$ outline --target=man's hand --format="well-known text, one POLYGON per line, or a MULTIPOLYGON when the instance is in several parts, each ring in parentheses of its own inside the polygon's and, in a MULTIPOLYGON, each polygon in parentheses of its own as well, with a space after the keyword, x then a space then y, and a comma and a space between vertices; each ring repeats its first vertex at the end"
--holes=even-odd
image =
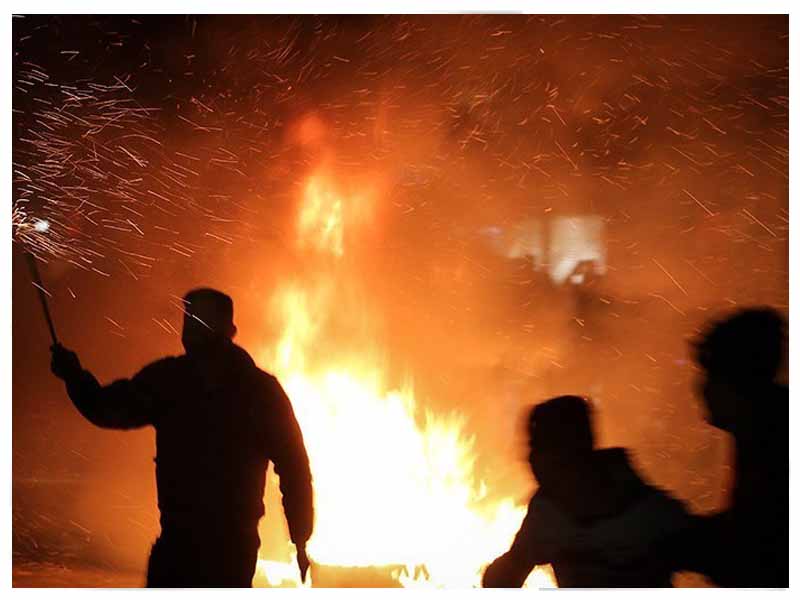
POLYGON ((521 564, 515 555, 513 550, 499 557, 488 566, 485 571, 482 578, 482 588, 521 588, 531 571, 535 565, 525 564, 521 564))
POLYGON ((51 348, 52 357, 51 360, 51 371, 62 380, 67 381, 78 376, 82 372, 82 367, 79 359, 76 353, 66 348, 60 344, 54 344, 51 348))
POLYGON ((301 578, 302 583, 305 583, 308 569, 309 569, 310 563, 308 556, 306 552, 305 545, 297 545, 297 561, 300 572, 301 578))

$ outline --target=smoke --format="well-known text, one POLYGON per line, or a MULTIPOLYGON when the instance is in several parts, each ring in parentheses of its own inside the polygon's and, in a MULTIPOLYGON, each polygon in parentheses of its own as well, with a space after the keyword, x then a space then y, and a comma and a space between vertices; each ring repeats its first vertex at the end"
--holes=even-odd
MULTIPOLYGON (((594 398, 602 443, 631 445, 645 474, 705 511, 723 502, 725 441, 703 423, 684 340, 718 310, 757 302, 788 309, 788 19, 784 17, 668 16, 495 16, 415 17, 25 17, 14 21, 14 163, 22 173, 13 198, 32 224, 46 217, 52 226, 38 235, 74 244, 80 267, 38 244, 49 264, 44 270, 59 333, 103 381, 130 374, 157 355, 180 353, 175 298, 196 285, 218 286, 234 296, 240 344, 256 353, 277 343, 281 328, 270 303, 279 289, 323 274, 339 309, 318 315, 326 334, 315 359, 377 348, 394 384, 413 380, 418 400, 433 411, 462 413, 480 451, 477 469, 494 494, 523 498, 530 488, 519 425, 525 407, 557 393, 579 393, 594 398), (52 138, 40 111, 64 112, 60 93, 77 83, 111 85, 117 105, 86 101, 73 119, 113 120, 104 134, 65 133, 55 199, 37 178, 47 157, 31 151, 29 132, 52 138), (560 220, 575 217, 597 223, 604 269, 574 285, 550 276, 549 233, 560 220), (323 257, 296 242, 304 189, 319 172, 344 201, 341 257, 323 257), (128 175, 96 179, 76 200, 74 178, 93 166, 88 140, 109 146, 144 129, 158 142, 138 149, 125 144, 103 164, 128 175), (126 113, 121 123, 101 111, 128 104, 156 112, 126 113), (511 249, 520 234, 540 229, 525 243, 541 252, 511 249), (80 207, 83 199, 98 205, 101 217, 80 207)), ((109 475, 124 472, 128 499, 100 511, 98 484, 87 485, 73 504, 46 509, 53 520, 29 527, 32 497, 15 483, 15 552, 32 552, 21 532, 40 542, 47 531, 66 531, 91 539, 92 553, 135 566, 156 529, 150 433, 100 433, 76 417, 58 384, 47 373, 46 340, 27 281, 14 257, 14 478, 106 480, 109 492, 120 489, 109 475)))

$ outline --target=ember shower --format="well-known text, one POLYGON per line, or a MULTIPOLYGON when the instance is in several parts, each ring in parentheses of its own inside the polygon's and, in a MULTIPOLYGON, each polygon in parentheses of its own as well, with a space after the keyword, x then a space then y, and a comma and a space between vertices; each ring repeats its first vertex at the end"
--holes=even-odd
MULTIPOLYGON (((40 257, 59 335, 103 381, 128 375, 156 356, 180 353, 178 298, 190 287, 209 284, 232 293, 240 343, 285 383, 305 433, 317 489, 317 526, 309 550, 317 563, 314 585, 475 586, 482 566, 509 544, 533 486, 526 469, 521 422, 524 407, 556 393, 580 393, 594 398, 602 444, 633 446, 640 470, 703 512, 718 507, 724 498, 726 441, 705 425, 694 397, 686 338, 717 311, 742 304, 769 303, 788 311, 788 18, 783 16, 468 16, 413 17, 219 16, 15 17, 13 24, 13 207, 13 524, 14 576, 16 585, 139 585, 157 525, 150 431, 123 434, 99 430, 81 420, 48 368, 48 338, 19 251, 24 247, 40 257)), ((275 484, 269 483, 257 585, 296 583, 275 484)))

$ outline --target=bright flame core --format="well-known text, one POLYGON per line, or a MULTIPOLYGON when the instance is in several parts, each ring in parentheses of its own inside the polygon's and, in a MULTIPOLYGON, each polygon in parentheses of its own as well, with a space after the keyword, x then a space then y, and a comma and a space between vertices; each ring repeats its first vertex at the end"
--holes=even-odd
MULTIPOLYGON (((327 270, 278 290, 273 299, 273 314, 282 324, 282 334, 274 351, 264 351, 260 361, 276 374, 289 395, 305 438, 314 480, 316 523, 307 551, 315 563, 336 566, 402 566, 396 577, 403 586, 472 587, 479 585, 481 573, 487 563, 507 550, 525 512, 510 500, 488 501, 485 483, 474 478, 474 439, 464 433, 464 419, 459 414, 437 415, 418 406, 411 384, 393 390, 387 385, 378 352, 361 347, 355 355, 342 351, 321 362, 318 357, 320 345, 325 342, 325 325, 332 311, 348 314, 337 292, 342 288, 342 273, 332 276, 327 270)), ((314 175, 307 184, 298 217, 298 245, 301 250, 310 247, 337 257, 344 253, 344 217, 353 199, 336 194, 334 186, 322 175, 314 175)), ((258 569, 271 585, 289 580, 296 570, 283 563, 261 560, 258 569)), ((527 582, 538 587, 554 586, 551 574, 537 570, 527 582)))
POLYGON ((298 239, 301 246, 308 242, 312 243, 321 251, 328 251, 337 256, 341 256, 343 252, 343 208, 341 199, 322 176, 314 176, 307 182, 305 189, 305 199, 299 215, 298 224, 298 239))

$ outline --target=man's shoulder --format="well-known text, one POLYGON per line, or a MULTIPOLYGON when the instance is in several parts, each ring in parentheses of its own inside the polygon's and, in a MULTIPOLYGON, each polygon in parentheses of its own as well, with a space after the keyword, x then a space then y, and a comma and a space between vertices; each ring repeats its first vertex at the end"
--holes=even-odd
POLYGON ((644 475, 640 471, 635 465, 630 453, 626 448, 604 448, 598 451, 602 458, 608 476, 614 487, 619 493, 618 503, 622 512, 637 505, 646 506, 653 510, 671 515, 682 515, 688 512, 688 507, 670 492, 656 484, 644 475))
POLYGON ((185 385, 187 372, 181 356, 169 356, 153 361, 145 366, 133 376, 132 381, 140 391, 144 391, 157 397, 162 397, 166 394, 173 394, 176 388, 185 385))
POLYGON ((629 460, 625 466, 618 464, 619 471, 614 475, 615 484, 621 488, 628 487, 629 491, 628 501, 623 504, 620 516, 631 515, 636 519, 636 514, 643 514, 645 519, 660 519, 663 525, 679 528, 686 525, 690 516, 688 506, 671 492, 642 476, 629 460))
POLYGON ((515 544, 536 556, 553 557, 559 554, 564 548, 569 546, 579 530, 575 521, 554 502, 539 490, 532 498, 528 506, 528 510, 515 540, 515 544))
POLYGON ((555 502, 549 498, 539 490, 533 496, 530 501, 528 506, 527 517, 528 520, 540 527, 557 528, 571 528, 576 526, 574 519, 555 502))
POLYGON ((148 364, 139 371, 136 377, 147 376, 172 375, 176 370, 183 369, 185 365, 185 356, 167 356, 156 360, 148 364))
POLYGON ((596 450, 595 454, 600 464, 606 473, 616 485, 640 486, 645 484, 645 480, 637 470, 634 465, 630 453, 626 448, 618 447, 610 447, 596 450))
POLYGON ((244 374, 248 377, 254 379, 260 385, 272 387, 278 384, 277 378, 273 375, 260 367, 247 350, 235 344, 231 344, 230 347, 231 356, 239 373, 244 374))
POLYGON ((285 394, 281 385, 277 377, 273 374, 257 366, 255 366, 253 371, 259 396, 268 402, 274 402, 283 400, 285 394))
POLYGON ((254 370, 255 376, 261 384, 272 388, 280 386, 279 382, 276 376, 269 372, 255 365, 254 370))
POLYGON ((185 354, 181 355, 171 355, 160 358, 153 361, 146 366, 150 367, 166 367, 175 366, 185 362, 187 358, 185 354))

